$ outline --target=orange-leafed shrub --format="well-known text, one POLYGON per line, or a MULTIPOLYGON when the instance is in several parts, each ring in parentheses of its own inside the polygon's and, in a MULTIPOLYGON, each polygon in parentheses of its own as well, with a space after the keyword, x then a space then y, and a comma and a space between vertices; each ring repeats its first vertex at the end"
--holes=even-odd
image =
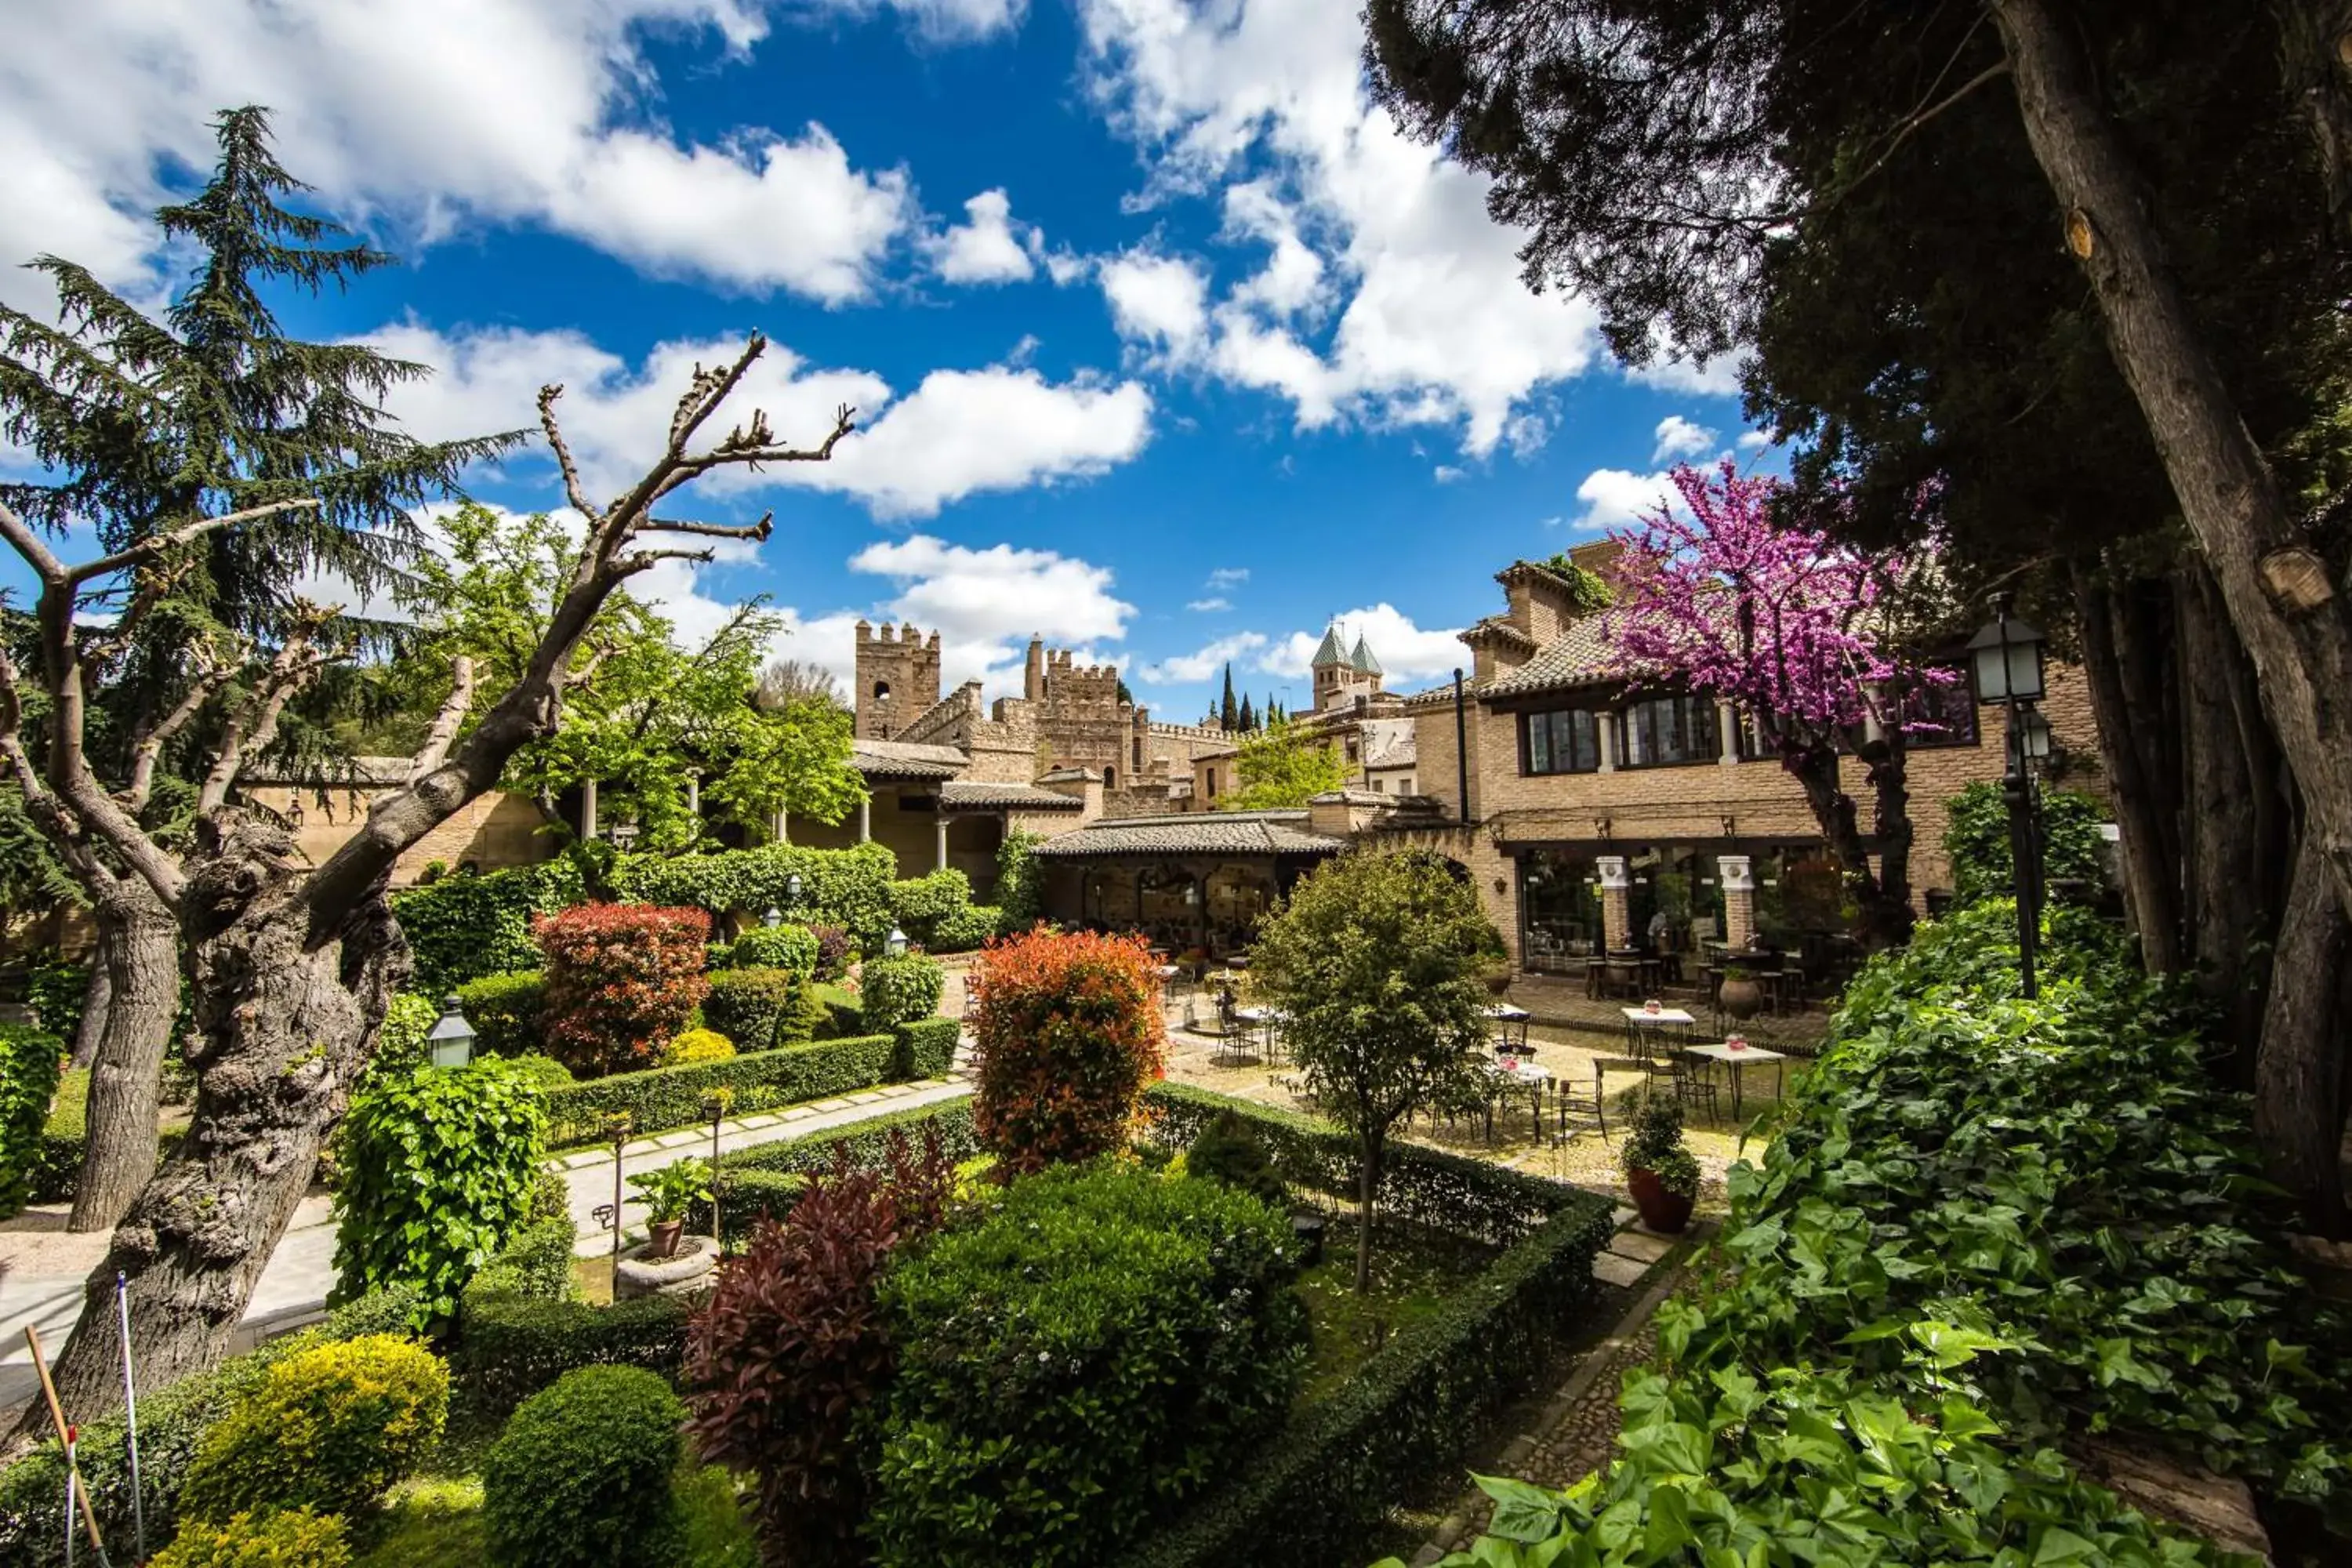
POLYGON ((546 958, 542 1031, 546 1051, 578 1075, 602 1075, 659 1065, 663 1045, 681 1031, 709 989, 704 970, 710 916, 700 909, 589 903, 536 920, 531 931, 546 958))
POLYGON ((1165 1071, 1166 1037, 1156 978, 1142 937, 1040 931, 997 942, 978 956, 971 974, 979 993, 974 1125, 981 1142, 1000 1156, 1000 1172, 1019 1175, 1060 1162, 1083 1161, 1124 1146, 1137 1128, 1144 1090, 1165 1071))

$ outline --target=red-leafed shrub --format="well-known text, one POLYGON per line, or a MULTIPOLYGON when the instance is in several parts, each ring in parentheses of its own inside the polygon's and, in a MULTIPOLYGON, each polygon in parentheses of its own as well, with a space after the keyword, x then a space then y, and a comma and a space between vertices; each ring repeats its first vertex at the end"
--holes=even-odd
POLYGON ((856 1532, 866 1510, 868 1464, 854 1436, 859 1413, 886 1387, 895 1359, 877 1303, 877 1282, 894 1247, 938 1229, 946 1214, 955 1173, 933 1129, 918 1154, 902 1131, 891 1134, 886 1170, 852 1170, 845 1146, 837 1147, 833 1173, 814 1179, 782 1221, 761 1218, 744 1254, 725 1267, 710 1303, 689 1325, 685 1371, 694 1413, 688 1429, 704 1460, 754 1473, 759 1482, 757 1524, 768 1561, 814 1568, 865 1561, 856 1532))
POLYGON ((972 971, 980 993, 973 1124, 981 1142, 1001 1157, 999 1170, 1008 1176, 1035 1171, 1055 1163, 1087 1160, 1124 1146, 1137 1127, 1143 1092, 1165 1069, 1165 1029, 1147 944, 1142 937, 1040 931, 999 942, 979 955, 972 971))
POLYGON ((710 916, 699 909, 590 903, 536 920, 531 931, 546 957, 542 1026, 545 1050, 578 1075, 601 1075, 657 1066, 663 1044, 681 1031, 709 989, 703 973, 710 916))

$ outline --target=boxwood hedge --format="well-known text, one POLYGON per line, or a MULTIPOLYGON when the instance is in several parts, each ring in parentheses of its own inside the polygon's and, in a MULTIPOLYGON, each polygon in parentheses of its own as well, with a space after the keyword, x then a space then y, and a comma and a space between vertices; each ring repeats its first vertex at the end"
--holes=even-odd
POLYGON ((707 1120, 704 1096, 722 1089, 732 1092, 729 1114, 738 1116, 870 1088, 894 1078, 903 1050, 896 1035, 878 1035, 751 1052, 721 1060, 623 1073, 557 1088, 548 1094, 551 1145, 560 1147, 605 1139, 612 1116, 626 1114, 633 1133, 639 1135, 692 1126, 707 1120))

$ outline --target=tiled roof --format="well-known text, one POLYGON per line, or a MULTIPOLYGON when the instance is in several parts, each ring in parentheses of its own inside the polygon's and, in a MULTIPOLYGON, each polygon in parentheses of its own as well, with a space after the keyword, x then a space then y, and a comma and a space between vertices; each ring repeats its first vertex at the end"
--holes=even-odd
POLYGON ((1364 637, 1360 634, 1349 658, 1350 666, 1358 673, 1379 675, 1385 673, 1370 649, 1364 637))
POLYGON ((1570 688, 1625 678, 1634 672, 1609 643, 1601 630, 1606 616, 1593 614, 1570 624, 1559 636, 1539 648, 1528 661, 1515 668, 1500 671, 1479 687, 1477 695, 1482 699, 1570 688))
POLYGON ((1347 667, 1349 660, 1340 642, 1336 623, 1327 627, 1326 634, 1311 660, 1311 668, 1347 667))
POLYGON ((940 786, 940 805, 949 810, 1006 808, 1027 810, 1083 810, 1081 799, 1033 784, 978 782, 947 782, 940 786))
POLYGON ((868 777, 926 779, 948 779, 961 773, 969 763, 965 752, 952 746, 859 738, 851 742, 851 764, 862 774, 868 777))
POLYGON ((1202 854, 1253 856, 1335 853, 1345 847, 1343 840, 1307 831, 1307 812, 1300 810, 1255 813, 1205 813, 1102 820, 1040 844, 1031 853, 1041 858, 1076 858, 1202 854))
POLYGON ((1363 738, 1363 764, 1368 768, 1394 767, 1413 764, 1417 751, 1414 722, 1407 719, 1366 720, 1361 728, 1363 738))

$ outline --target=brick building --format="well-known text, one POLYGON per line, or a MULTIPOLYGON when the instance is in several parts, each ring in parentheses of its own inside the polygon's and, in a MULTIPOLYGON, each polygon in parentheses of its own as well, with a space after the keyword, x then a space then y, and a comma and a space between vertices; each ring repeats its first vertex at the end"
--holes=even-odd
MULTIPOLYGON (((1329 626, 1311 661, 1313 710, 1289 716, 1288 724, 1301 736, 1323 741, 1339 752, 1348 768, 1348 787, 1402 795, 1412 794, 1416 779, 1416 729, 1401 696, 1384 689, 1384 670, 1360 633, 1350 650, 1338 623, 1329 626)), ((1223 745, 1194 756, 1190 795, 1172 803, 1179 809, 1209 810, 1239 785, 1235 761, 1241 750, 1227 735, 1223 745)))

